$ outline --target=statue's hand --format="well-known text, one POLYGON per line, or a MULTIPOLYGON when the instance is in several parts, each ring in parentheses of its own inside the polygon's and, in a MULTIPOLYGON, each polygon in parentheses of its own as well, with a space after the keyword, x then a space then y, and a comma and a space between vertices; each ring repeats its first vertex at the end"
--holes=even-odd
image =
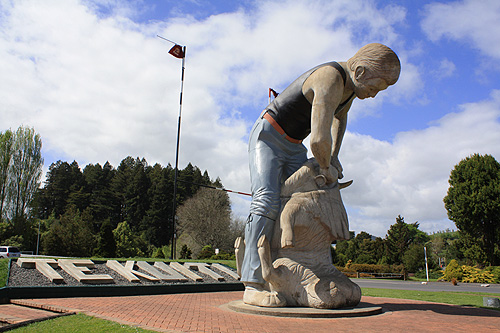
POLYGON ((342 179, 343 177, 343 168, 338 158, 339 157, 333 157, 332 155, 331 161, 330 163, 332 167, 333 167, 337 170, 338 174, 338 179, 342 179))
POLYGON ((326 181, 326 185, 328 185, 337 182, 338 178, 337 174, 337 170, 334 168, 328 167, 330 168, 323 169, 325 168, 320 168, 319 175, 316 177, 321 177, 322 175, 326 181))

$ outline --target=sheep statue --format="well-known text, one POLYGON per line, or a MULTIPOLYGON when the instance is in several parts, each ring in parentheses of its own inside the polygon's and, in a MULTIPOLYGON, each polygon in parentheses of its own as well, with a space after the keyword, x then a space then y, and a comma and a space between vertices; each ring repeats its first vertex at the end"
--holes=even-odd
MULTIPOLYGON (((262 274, 269 286, 269 290, 276 293, 285 301, 285 306, 296 306, 326 309, 354 307, 360 302, 361 292, 360 287, 334 267, 331 258, 331 243, 336 240, 349 239, 349 234, 347 214, 340 195, 340 189, 350 185, 352 181, 343 184, 338 182, 327 185, 325 177, 318 174, 319 166, 314 159, 309 159, 304 165, 285 181, 281 189, 281 212, 275 224, 273 237, 271 243, 264 235, 259 239, 258 250, 262 268, 262 274)), ((239 273, 244 253, 244 241, 239 237, 235 243, 237 266, 239 273)))

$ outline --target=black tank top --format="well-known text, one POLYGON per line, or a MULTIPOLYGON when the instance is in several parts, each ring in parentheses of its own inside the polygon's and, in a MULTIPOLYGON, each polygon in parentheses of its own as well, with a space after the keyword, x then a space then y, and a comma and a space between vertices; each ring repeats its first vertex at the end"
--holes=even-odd
MULTIPOLYGON (((337 69, 341 75, 344 81, 344 87, 346 82, 346 74, 343 68, 336 62, 330 62, 315 67, 304 73, 291 84, 268 105, 266 109, 271 111, 270 114, 283 129, 288 136, 298 140, 302 140, 310 134, 311 130, 311 118, 312 106, 302 93, 302 87, 306 79, 317 69, 326 66, 331 66, 337 69)), ((354 92, 347 100, 338 107, 335 113, 339 111, 354 97, 354 92)))

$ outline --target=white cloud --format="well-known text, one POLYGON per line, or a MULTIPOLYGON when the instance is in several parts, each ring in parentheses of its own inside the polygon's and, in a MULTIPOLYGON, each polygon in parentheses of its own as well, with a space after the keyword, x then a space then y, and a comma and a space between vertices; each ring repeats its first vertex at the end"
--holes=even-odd
POLYGON ((422 22, 422 28, 429 38, 433 41, 437 41, 443 38, 448 38, 454 40, 461 40, 469 42, 477 49, 485 55, 496 59, 500 59, 500 2, 496 0, 484 0, 480 1, 470 0, 464 0, 447 3, 441 3, 437 2, 426 5, 424 12, 424 18, 422 22))
POLYGON ((455 72, 456 71, 456 67, 454 63, 447 59, 443 59, 440 64, 439 71, 441 73, 442 77, 448 77, 452 76, 455 72))
POLYGON ((494 90, 488 100, 461 105, 460 112, 448 114, 425 129, 399 133, 392 143, 376 140, 368 136, 348 133, 345 139, 341 153, 346 179, 354 179, 353 185, 343 191, 344 203, 350 207, 351 230, 364 231, 383 237, 388 228, 399 214, 405 217, 407 222, 419 221, 422 229, 426 231, 435 231, 447 228, 454 228, 454 224, 447 220, 443 199, 447 192, 449 175, 454 166, 461 160, 474 153, 489 154, 499 160, 500 153, 500 90, 494 90))
POLYGON ((453 62, 448 59, 442 59, 437 69, 431 71, 431 72, 435 78, 439 80, 450 77, 454 75, 456 71, 456 66, 453 62))
POLYGON ((289 82, 306 69, 324 61, 348 59, 365 41, 398 42, 392 25, 404 20, 405 11, 401 7, 393 6, 377 9, 372 1, 319 1, 306 4, 293 1, 259 1, 247 10, 217 15, 198 21, 189 16, 173 18, 168 21, 140 23, 132 21, 141 5, 110 1, 49 0, 44 2, 23 0, 14 2, 2 1, 0 28, 0 121, 2 129, 15 128, 21 124, 32 126, 42 135, 47 164, 56 159, 77 160, 82 167, 88 163, 103 163, 108 159, 115 167, 127 155, 144 157, 151 163, 167 164, 174 161, 179 93, 180 61, 166 54, 171 45, 157 38, 158 34, 187 45, 186 78, 185 82, 180 162, 181 167, 190 162, 209 172, 212 177, 220 176, 226 187, 241 191, 249 191, 246 140, 251 123, 266 104, 268 87, 283 89, 289 82), (107 8, 105 14, 97 12, 103 5, 107 8))
MULTIPOLYGON (((406 11, 397 5, 377 9, 374 1, 314 1, 306 3, 294 1, 258 1, 250 8, 196 20, 188 15, 163 22, 136 23, 132 6, 122 7, 118 1, 101 1, 113 8, 105 17, 77 0, 51 1, 2 1, 0 27, 0 130, 25 124, 34 127, 42 136, 45 154, 70 161, 77 160, 80 165, 109 161, 116 167, 127 155, 145 157, 149 163, 174 164, 180 81, 181 61, 167 54, 170 44, 157 38, 157 34, 187 45, 187 52, 181 136, 180 168, 191 162, 215 177, 219 176, 227 189, 248 192, 250 187, 247 160, 247 136, 253 121, 265 106, 269 86, 280 91, 305 70, 322 62, 349 59, 362 44, 376 40, 392 46, 400 56, 403 69, 399 82, 373 100, 354 103, 350 119, 370 114, 387 103, 407 102, 424 94, 420 68, 408 60, 412 50, 406 50, 394 27, 403 23, 406 11)), ((392 143, 357 134, 347 133, 342 151, 346 179, 354 178, 355 183, 344 191, 344 200, 350 211, 351 229, 383 236, 398 214, 405 216, 407 222, 420 221, 424 230, 438 230, 449 224, 442 203, 450 169, 469 153, 482 152, 500 156, 500 152, 491 142, 497 142, 499 93, 494 91, 490 100, 464 106, 461 112, 448 115, 425 130, 399 133, 392 143)), ((235 214, 242 216, 247 214, 249 202, 245 197, 231 195, 235 214)))

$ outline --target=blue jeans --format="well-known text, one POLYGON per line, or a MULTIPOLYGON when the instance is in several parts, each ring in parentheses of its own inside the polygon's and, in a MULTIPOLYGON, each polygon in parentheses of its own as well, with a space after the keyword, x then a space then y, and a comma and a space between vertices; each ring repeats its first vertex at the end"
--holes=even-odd
POLYGON ((302 166, 307 161, 307 150, 303 144, 292 143, 285 139, 285 135, 280 135, 271 125, 268 121, 260 117, 255 123, 250 136, 249 145, 249 160, 251 181, 252 199, 249 216, 245 228, 245 254, 242 266, 242 274, 241 281, 247 282, 264 283, 261 271, 260 259, 258 255, 257 244, 260 237, 264 234, 270 241, 273 233, 274 223, 278 216, 280 209, 280 194, 281 186, 285 180, 302 166))

